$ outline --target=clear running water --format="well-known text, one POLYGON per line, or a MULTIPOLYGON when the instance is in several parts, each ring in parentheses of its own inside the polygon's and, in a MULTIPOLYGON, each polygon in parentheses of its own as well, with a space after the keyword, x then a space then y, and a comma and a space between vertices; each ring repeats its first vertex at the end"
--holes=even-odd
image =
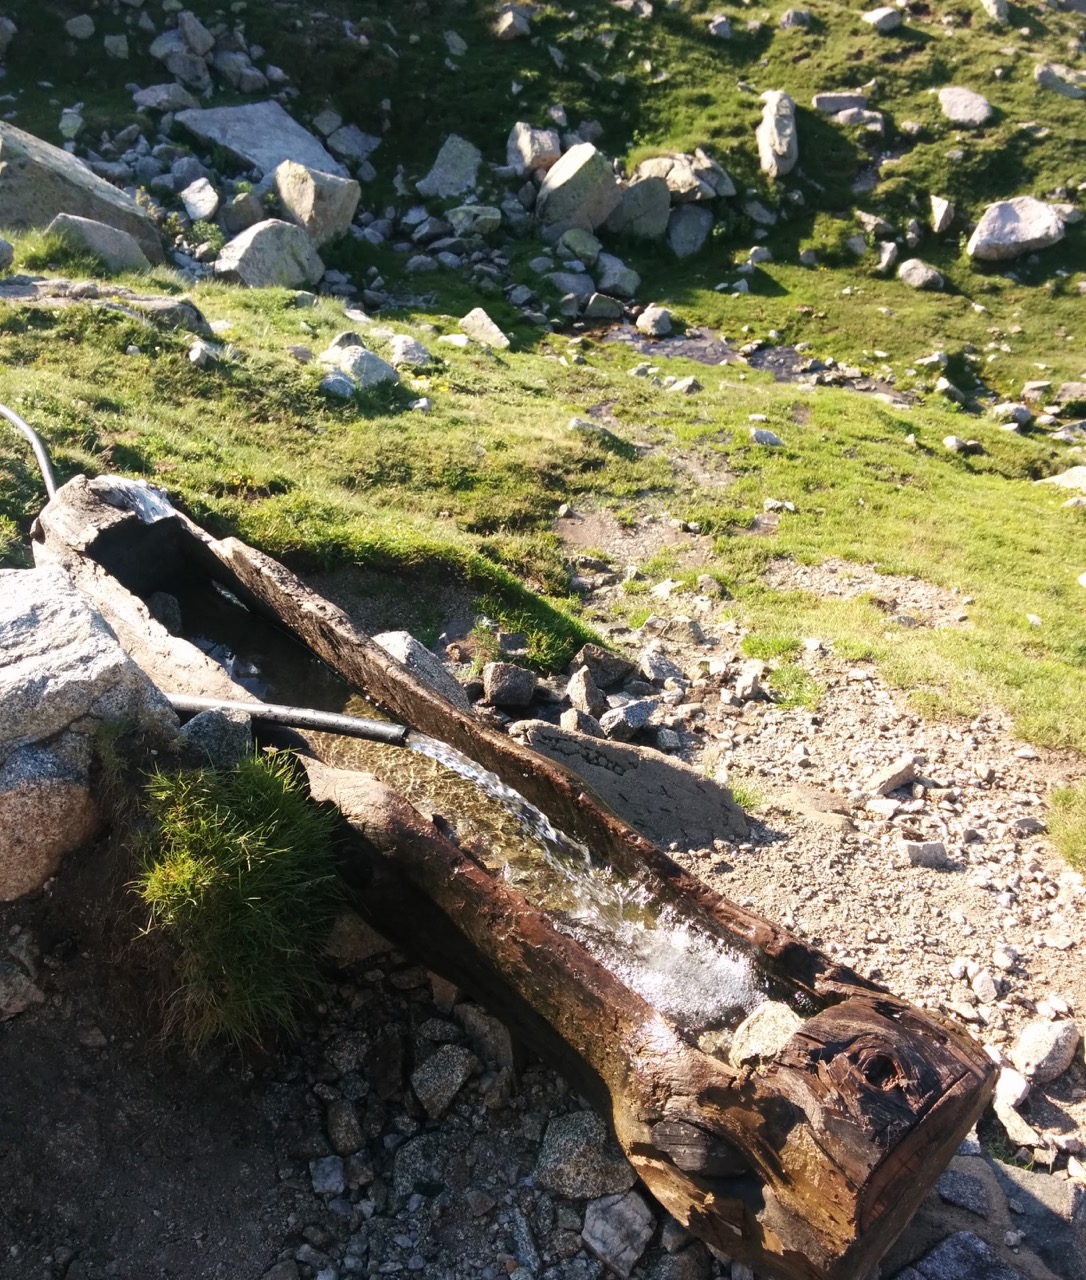
MULTIPOLYGON (((656 901, 651 883, 621 878, 582 844, 556 829, 547 816, 499 778, 444 742, 412 731, 405 748, 318 732, 305 734, 317 754, 330 766, 371 772, 401 793, 474 859, 547 914, 557 929, 581 943, 588 953, 695 1042, 710 1034, 712 1052, 726 1052, 729 1031, 766 1000, 785 1000, 803 1016, 817 1011, 766 969, 757 954, 725 939, 716 923, 693 907, 683 914, 656 901)), ((196 643, 263 699, 368 717, 381 716, 377 709, 289 636, 247 610, 227 595, 198 585, 180 596, 186 629, 196 643)))

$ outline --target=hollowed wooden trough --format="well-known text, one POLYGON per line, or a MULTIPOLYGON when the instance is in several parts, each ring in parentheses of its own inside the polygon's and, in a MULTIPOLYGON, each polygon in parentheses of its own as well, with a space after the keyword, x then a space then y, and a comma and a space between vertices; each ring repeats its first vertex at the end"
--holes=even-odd
POLYGON ((314 794, 337 802, 350 828, 342 869, 360 912, 400 946, 483 1001, 609 1115, 618 1140, 650 1192, 680 1221, 715 1248, 782 1280, 859 1280, 889 1249, 986 1104, 994 1084, 994 1066, 971 1037, 836 963, 784 929, 716 895, 604 806, 576 776, 443 701, 279 563, 234 539, 214 540, 180 514, 145 522, 133 513, 126 486, 76 479, 44 510, 35 532, 37 555, 61 562, 98 604, 140 661, 140 645, 158 647, 156 677, 171 693, 221 693, 223 688, 193 687, 193 668, 171 689, 160 668, 176 645, 129 593, 144 596, 188 574, 207 575, 292 633, 345 679, 404 723, 452 745, 492 771, 624 876, 648 885, 659 902, 698 916, 731 947, 753 956, 776 985, 818 1009, 772 1057, 736 1069, 705 1053, 516 892, 495 878, 389 787, 371 777, 308 762, 314 794))

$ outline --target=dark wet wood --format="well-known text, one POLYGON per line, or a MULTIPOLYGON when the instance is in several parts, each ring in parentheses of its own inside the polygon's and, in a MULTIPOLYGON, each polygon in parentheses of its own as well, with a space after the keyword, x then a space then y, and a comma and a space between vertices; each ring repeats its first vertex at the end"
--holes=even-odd
MULTIPOLYGON (((978 1043, 832 961, 802 940, 714 894, 604 807, 574 775, 449 706, 278 563, 234 540, 217 542, 180 516, 153 535, 166 563, 178 556, 196 572, 211 574, 250 605, 275 617, 345 678, 403 721, 460 749, 532 800, 556 825, 574 834, 659 901, 702 916, 727 944, 747 950, 793 995, 812 999, 819 1009, 767 1063, 736 1070, 696 1049, 666 1020, 514 891, 491 876, 401 797, 376 780, 308 762, 314 794, 335 801, 344 815, 344 873, 360 910, 384 933, 435 970, 471 991, 610 1116, 617 1138, 652 1194, 699 1237, 764 1274, 791 1280, 859 1280, 888 1250, 989 1099, 996 1071, 978 1043)), ((94 505, 83 491, 77 519, 47 508, 41 521, 51 553, 89 582, 95 560, 94 505)), ((100 551, 122 572, 134 572, 146 590, 148 561, 134 554, 108 510, 102 513, 100 551)), ((141 530, 126 521, 127 535, 138 542, 141 530)))

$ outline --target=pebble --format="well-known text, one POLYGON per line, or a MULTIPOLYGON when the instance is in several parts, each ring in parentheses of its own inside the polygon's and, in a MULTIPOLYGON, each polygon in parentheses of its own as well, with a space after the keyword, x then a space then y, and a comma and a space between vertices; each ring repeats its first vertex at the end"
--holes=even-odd
POLYGON ((1026 1024, 1010 1054, 1013 1065, 1028 1079, 1040 1084, 1048 1083, 1060 1076, 1071 1064, 1081 1035, 1075 1022, 1067 1020, 1057 1022, 1037 1021, 1026 1024))

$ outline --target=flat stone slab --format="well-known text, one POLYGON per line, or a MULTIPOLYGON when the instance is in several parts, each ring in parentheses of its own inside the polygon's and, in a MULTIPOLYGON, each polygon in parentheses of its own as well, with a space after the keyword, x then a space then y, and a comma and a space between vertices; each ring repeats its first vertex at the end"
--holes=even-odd
POLYGON ((290 160, 312 169, 342 177, 348 176, 346 170, 314 135, 292 118, 278 102, 267 101, 230 107, 203 108, 179 112, 174 119, 200 140, 221 145, 244 165, 255 167, 265 174, 273 172, 283 161, 290 160))
POLYGON ((664 848, 675 839, 686 847, 710 844, 714 838, 744 839, 748 831, 746 819, 727 789, 688 766, 650 749, 601 739, 561 729, 541 721, 521 721, 514 728, 525 743, 548 758, 564 765, 587 782, 607 805, 647 837, 664 848))

